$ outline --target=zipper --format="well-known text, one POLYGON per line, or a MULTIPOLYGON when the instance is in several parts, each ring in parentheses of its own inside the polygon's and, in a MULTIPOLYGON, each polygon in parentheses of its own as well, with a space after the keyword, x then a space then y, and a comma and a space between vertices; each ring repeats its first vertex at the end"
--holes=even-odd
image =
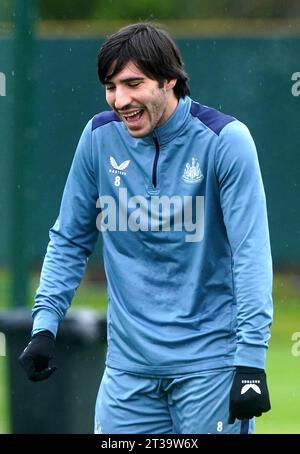
POLYGON ((152 175, 152 184, 155 189, 157 186, 157 172, 158 160, 160 151, 159 144, 157 137, 153 137, 153 139, 155 146, 155 156, 153 164, 152 175))

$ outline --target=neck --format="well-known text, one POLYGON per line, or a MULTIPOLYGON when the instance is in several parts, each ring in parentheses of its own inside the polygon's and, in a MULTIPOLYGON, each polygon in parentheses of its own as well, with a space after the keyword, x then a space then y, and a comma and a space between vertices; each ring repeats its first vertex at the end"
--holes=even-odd
POLYGON ((157 126, 161 126, 169 119, 176 109, 178 104, 178 100, 175 95, 173 90, 171 90, 171 91, 167 93, 167 102, 166 109, 162 118, 161 119, 160 124, 157 126))

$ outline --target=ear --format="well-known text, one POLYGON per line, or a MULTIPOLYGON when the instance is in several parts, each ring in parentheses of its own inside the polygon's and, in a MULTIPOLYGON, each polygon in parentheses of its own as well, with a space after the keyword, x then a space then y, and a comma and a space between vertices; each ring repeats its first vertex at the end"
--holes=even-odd
POLYGON ((167 80, 165 83, 165 89, 168 91, 172 90, 175 86, 177 82, 177 79, 170 79, 172 80, 167 80))

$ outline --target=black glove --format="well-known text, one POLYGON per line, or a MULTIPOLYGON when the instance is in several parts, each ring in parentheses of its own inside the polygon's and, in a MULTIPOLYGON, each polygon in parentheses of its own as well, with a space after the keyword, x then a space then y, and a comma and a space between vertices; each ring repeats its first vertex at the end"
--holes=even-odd
POLYGON ((19 362, 26 372, 29 380, 34 381, 39 381, 44 380, 51 376, 52 374, 57 368, 56 366, 49 367, 49 361, 53 358, 55 345, 55 339, 53 334, 49 331, 41 331, 33 336, 27 347, 23 351, 19 358, 19 362))
POLYGON ((250 419, 255 416, 261 416, 262 413, 269 411, 271 407, 270 404, 268 388, 267 389, 266 375, 264 370, 250 367, 237 366, 233 382, 230 393, 229 416, 228 423, 233 424, 236 418, 239 419, 250 419))

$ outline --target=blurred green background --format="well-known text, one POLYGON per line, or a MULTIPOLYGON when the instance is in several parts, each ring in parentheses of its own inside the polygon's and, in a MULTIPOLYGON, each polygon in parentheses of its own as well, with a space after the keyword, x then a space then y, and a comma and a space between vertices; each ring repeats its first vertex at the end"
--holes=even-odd
MULTIPOLYGON (((299 128, 300 112, 300 68, 299 61, 300 39, 300 7, 298 1, 245 1, 225 0, 185 2, 184 9, 180 0, 134 0, 130 1, 114 0, 1 0, 0 5, 0 292, 0 311, 22 307, 31 307, 48 238, 48 229, 55 221, 62 191, 77 141, 85 124, 96 112, 106 109, 103 89, 99 85, 96 72, 96 53, 106 35, 133 21, 152 20, 159 23, 170 31, 181 50, 190 81, 193 98, 235 116, 247 124, 256 142, 267 196, 275 276, 274 283, 275 316, 267 362, 267 368, 273 410, 257 420, 257 433, 300 433, 300 418, 297 411, 300 406, 300 358, 292 336, 300 330, 299 304, 300 284, 299 268, 300 262, 299 200, 300 138, 299 128)), ((83 306, 105 311, 106 304, 105 283, 100 242, 90 261, 87 273, 73 303, 74 308, 83 306)), ((9 363, 0 346, 0 433, 12 432, 10 401, 9 363)))

